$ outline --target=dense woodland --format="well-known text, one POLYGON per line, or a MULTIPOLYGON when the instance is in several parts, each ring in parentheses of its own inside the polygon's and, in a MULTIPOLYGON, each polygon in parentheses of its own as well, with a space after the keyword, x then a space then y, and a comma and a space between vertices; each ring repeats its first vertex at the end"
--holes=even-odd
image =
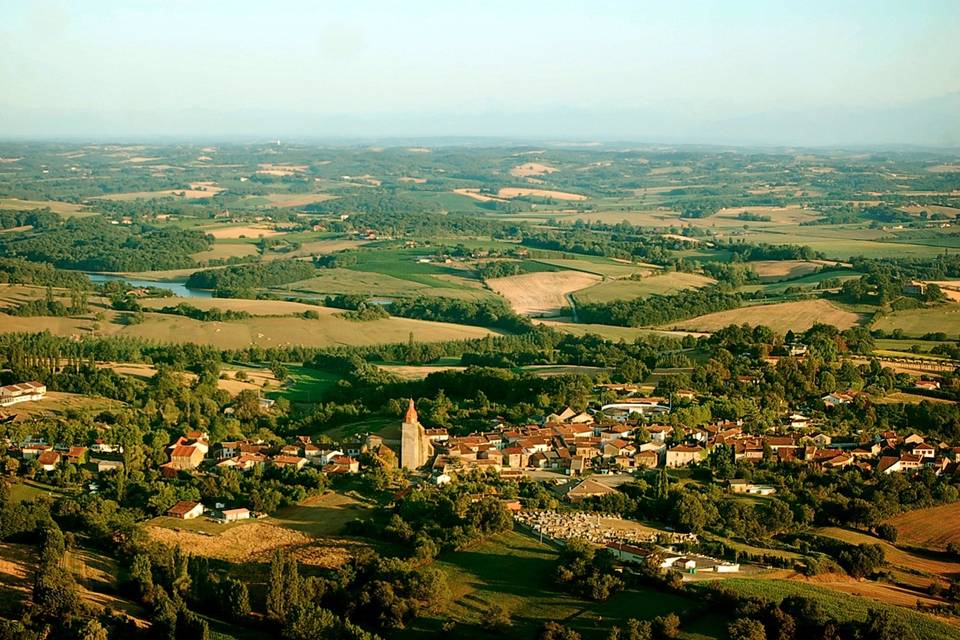
POLYGON ((156 228, 144 225, 114 225, 100 217, 69 219, 57 225, 34 230, 21 234, 0 236, 0 254, 6 257, 21 257, 32 262, 49 263, 61 268, 94 271, 138 271, 172 269, 192 266, 194 262, 191 255, 209 248, 211 241, 202 232, 194 231, 156 228))
POLYGON ((258 288, 272 287, 310 278, 316 269, 308 262, 291 260, 277 261, 258 264, 237 266, 194 272, 186 282, 188 288, 216 290, 218 297, 254 297, 254 293, 258 288))

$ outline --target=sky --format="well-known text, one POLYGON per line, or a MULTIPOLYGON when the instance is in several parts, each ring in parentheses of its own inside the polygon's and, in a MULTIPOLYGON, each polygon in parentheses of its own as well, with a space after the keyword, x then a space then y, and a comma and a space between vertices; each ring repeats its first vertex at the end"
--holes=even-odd
POLYGON ((901 143, 960 145, 960 3, 956 0, 843 0, 603 1, 327 1, 165 0, 85 1, 1 0, 0 17, 0 137, 195 137, 490 136, 768 144, 901 143))

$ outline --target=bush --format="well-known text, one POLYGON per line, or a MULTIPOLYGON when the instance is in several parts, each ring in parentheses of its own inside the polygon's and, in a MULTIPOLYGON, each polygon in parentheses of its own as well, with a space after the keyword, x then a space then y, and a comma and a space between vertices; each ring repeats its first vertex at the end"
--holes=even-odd
POLYGON ((875 532, 877 536, 884 540, 895 543, 898 537, 898 531, 895 526, 888 524, 880 524, 875 527, 875 532))

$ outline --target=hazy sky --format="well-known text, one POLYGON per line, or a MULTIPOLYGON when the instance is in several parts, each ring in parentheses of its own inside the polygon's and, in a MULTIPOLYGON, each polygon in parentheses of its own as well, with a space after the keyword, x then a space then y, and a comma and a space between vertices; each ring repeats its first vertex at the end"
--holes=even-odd
POLYGON ((0 135, 304 135, 529 135, 686 138, 707 137, 724 123, 762 115, 776 132, 783 118, 802 117, 816 122, 818 112, 856 114, 908 109, 953 95, 946 114, 955 108, 960 87, 960 0, 847 1, 833 0, 610 1, 356 1, 347 2, 163 0, 47 2, 35 0, 1 0, 0 15, 0 135))

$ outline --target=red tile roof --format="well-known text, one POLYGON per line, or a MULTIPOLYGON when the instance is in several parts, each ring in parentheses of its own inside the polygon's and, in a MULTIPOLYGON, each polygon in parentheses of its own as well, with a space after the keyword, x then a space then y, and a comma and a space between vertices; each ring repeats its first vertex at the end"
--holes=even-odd
POLYGON ((182 516, 194 509, 200 503, 193 501, 180 501, 170 508, 167 512, 168 515, 182 516))

